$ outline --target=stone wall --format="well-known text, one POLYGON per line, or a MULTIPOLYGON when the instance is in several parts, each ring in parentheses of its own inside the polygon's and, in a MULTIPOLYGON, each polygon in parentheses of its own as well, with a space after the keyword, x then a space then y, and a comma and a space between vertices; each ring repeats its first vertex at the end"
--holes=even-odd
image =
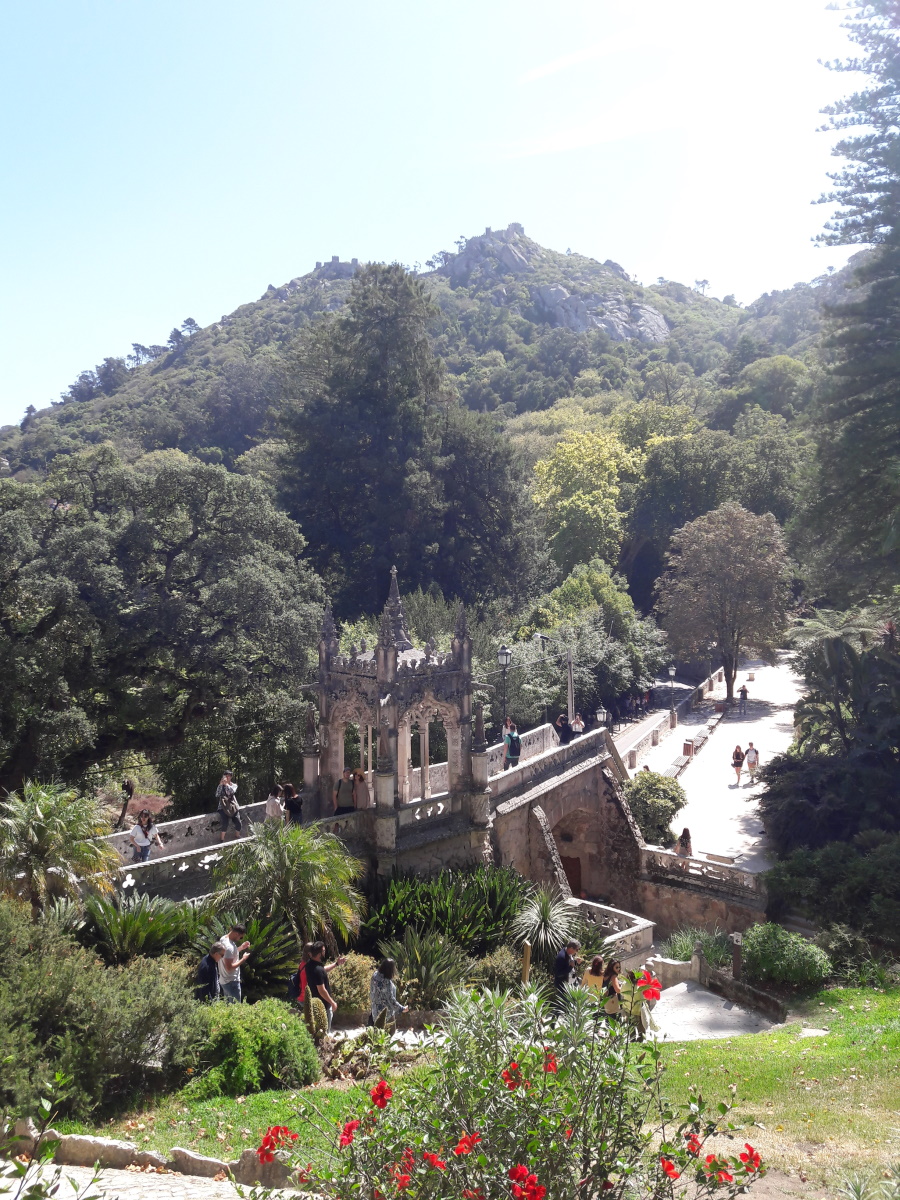
MULTIPOLYGON (((558 741, 551 724, 545 724, 521 735, 522 751, 520 762, 524 764, 525 761, 557 747, 558 741)), ((448 763, 442 762, 429 765, 429 782, 431 795, 436 796, 448 791, 448 763)), ((488 748, 488 777, 503 776, 503 763, 505 756, 505 743, 499 742, 488 748)), ((421 768, 413 768, 410 772, 410 795, 413 800, 421 798, 421 768)))
MULTIPOLYGON (((158 824, 157 828, 163 845, 162 850, 154 846, 151 851, 151 861, 157 857, 218 846, 222 840, 218 812, 213 812, 158 824)), ((249 834, 253 825, 265 819, 265 801, 240 808, 245 833, 249 834)), ((108 836, 105 840, 117 849, 123 862, 131 862, 132 856, 129 825, 127 830, 108 836)))

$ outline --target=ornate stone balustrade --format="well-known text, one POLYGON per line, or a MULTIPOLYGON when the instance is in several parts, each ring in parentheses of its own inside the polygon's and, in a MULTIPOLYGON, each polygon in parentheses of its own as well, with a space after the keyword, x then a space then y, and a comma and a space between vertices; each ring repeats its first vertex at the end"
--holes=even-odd
POLYGON ((696 858, 681 858, 671 851, 658 847, 642 847, 641 854, 642 875, 656 882, 664 882, 674 886, 688 886, 742 898, 755 907, 764 906, 766 895, 765 886, 761 876, 737 867, 696 858))
MULTIPOLYGON (((498 803, 505 794, 522 786, 540 783, 546 778, 557 775, 582 760, 606 752, 606 731, 601 728, 575 738, 566 745, 559 745, 554 741, 553 747, 526 759, 522 759, 518 768, 500 772, 490 778, 489 783, 494 804, 498 803)), ((541 729, 550 729, 547 725, 541 729)))
POLYGON ((438 820, 450 815, 451 809, 450 799, 448 794, 438 798, 411 802, 401 807, 398 814, 399 824, 401 828, 438 820))
POLYGON ((610 956, 621 959, 624 970, 629 970, 641 964, 647 956, 653 943, 655 926, 653 922, 624 911, 594 902, 571 897, 566 901, 567 905, 577 910, 583 919, 597 926, 610 949, 610 956))
MULTIPOLYGON (((151 851, 151 860, 220 845, 221 829, 218 813, 212 812, 172 821, 158 823, 157 827, 163 846, 162 850, 154 845, 151 851)), ((132 858, 130 832, 137 819, 129 815, 127 828, 104 839, 117 849, 123 862, 129 862, 132 858)), ((245 835, 252 833, 254 826, 265 819, 265 801, 240 808, 245 835)), ((229 830, 229 838, 233 840, 233 829, 229 830)))

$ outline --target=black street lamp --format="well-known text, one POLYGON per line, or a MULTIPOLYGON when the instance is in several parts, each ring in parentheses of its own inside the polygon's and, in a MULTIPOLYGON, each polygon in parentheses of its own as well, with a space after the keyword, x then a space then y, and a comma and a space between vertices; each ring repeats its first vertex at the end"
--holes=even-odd
POLYGON ((674 712, 674 682, 676 671, 675 665, 669 665, 668 672, 670 679, 670 712, 674 712))
POLYGON ((511 663, 512 657, 512 652, 505 644, 500 647, 497 656, 497 660, 502 673, 502 700, 503 722, 505 723, 507 715, 507 694, 506 681, 507 671, 511 663))

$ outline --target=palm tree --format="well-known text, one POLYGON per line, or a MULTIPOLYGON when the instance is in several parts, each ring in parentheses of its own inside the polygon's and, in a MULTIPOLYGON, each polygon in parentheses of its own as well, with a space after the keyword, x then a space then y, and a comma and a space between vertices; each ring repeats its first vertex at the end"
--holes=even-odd
POLYGON ((362 876, 363 865, 351 856, 337 837, 309 826, 291 825, 284 827, 266 821, 254 837, 231 845, 214 869, 214 882, 221 901, 228 907, 282 919, 289 925, 299 945, 318 935, 332 935, 335 931, 345 938, 358 927, 363 898, 353 885, 362 876))
POLYGON ((12 793, 0 806, 0 889, 4 894, 27 900, 36 919, 49 903, 58 898, 80 899, 84 887, 100 894, 113 892, 113 875, 120 862, 118 852, 102 837, 109 831, 109 823, 97 799, 60 785, 25 782, 21 795, 12 793))
POLYGON ((559 891, 542 885, 537 887, 518 914, 512 926, 512 936, 519 945, 526 940, 531 944, 535 960, 549 962, 574 934, 578 923, 578 912, 567 904, 559 891))

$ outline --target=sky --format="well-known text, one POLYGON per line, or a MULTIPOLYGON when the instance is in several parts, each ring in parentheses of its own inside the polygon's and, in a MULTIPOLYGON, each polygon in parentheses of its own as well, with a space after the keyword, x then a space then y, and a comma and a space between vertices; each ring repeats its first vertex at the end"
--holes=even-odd
POLYGON ((308 0, 4 0, 0 46, 0 352, 3 356, 0 424, 19 420, 27 404, 45 407, 83 370, 138 343, 159 343, 188 316, 205 325, 331 257, 420 263, 464 237, 519 221, 540 244, 619 262, 640 281, 708 279, 712 295, 735 294, 741 304, 841 265, 851 251, 812 244, 830 209, 813 204, 837 166, 819 109, 850 89, 853 77, 831 73, 817 61, 844 57, 851 48, 826 0, 554 0, 483 0, 314 3, 308 0))

